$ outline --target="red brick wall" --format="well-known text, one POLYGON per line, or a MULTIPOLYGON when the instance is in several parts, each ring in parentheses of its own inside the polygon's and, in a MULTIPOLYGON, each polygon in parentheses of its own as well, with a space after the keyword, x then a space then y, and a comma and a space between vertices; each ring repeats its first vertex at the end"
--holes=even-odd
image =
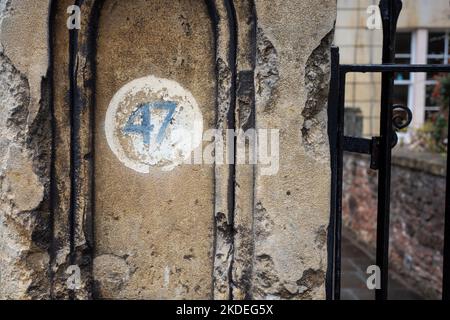
MULTIPOLYGON (((442 260, 444 221, 445 177, 445 159, 438 155, 418 154, 408 151, 400 150, 393 155, 391 198, 390 264, 390 270, 424 295, 430 298, 440 298, 442 278, 442 260)), ((376 242, 377 181, 377 172, 369 169, 369 160, 367 156, 347 154, 344 160, 343 224, 359 242, 366 246, 370 251, 374 250, 376 242)))

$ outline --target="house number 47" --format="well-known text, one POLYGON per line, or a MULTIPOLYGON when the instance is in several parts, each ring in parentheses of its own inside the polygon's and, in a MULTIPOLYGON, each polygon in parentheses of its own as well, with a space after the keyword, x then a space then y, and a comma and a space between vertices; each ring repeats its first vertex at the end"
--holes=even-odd
POLYGON ((176 103, 172 101, 159 101, 157 102, 141 104, 130 116, 123 130, 124 134, 133 134, 142 135, 144 144, 146 146, 150 145, 151 137, 154 127, 152 123, 152 110, 162 110, 167 112, 156 137, 156 143, 159 144, 163 141, 167 128, 173 117, 176 107, 176 103))

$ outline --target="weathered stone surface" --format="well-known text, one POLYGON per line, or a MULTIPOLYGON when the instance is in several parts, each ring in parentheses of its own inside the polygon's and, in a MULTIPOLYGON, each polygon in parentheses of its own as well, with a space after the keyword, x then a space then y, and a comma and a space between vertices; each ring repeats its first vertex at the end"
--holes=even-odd
MULTIPOLYGON (((215 244, 214 250, 213 281, 213 295, 214 299, 232 299, 232 287, 231 270, 233 261, 234 239, 233 219, 234 204, 232 200, 234 195, 234 167, 226 162, 222 161, 222 166, 216 163, 214 167, 214 192, 215 244)), ((231 48, 235 45, 232 31, 230 27, 233 16, 225 1, 215 1, 216 6, 215 11, 220 18, 216 19, 216 45, 217 85, 217 98, 216 102, 217 116, 215 127, 220 131, 221 137, 215 144, 215 148, 219 148, 220 140, 226 141, 226 129, 234 129, 234 95, 235 83, 234 83, 236 72, 234 64, 235 54, 231 48)), ((223 155, 229 159, 234 156, 223 155)))
POLYGON ((97 294, 103 298, 109 299, 118 298, 127 298, 127 295, 120 295, 124 285, 127 285, 130 278, 131 273, 130 267, 127 263, 125 258, 107 254, 98 256, 94 260, 93 275, 95 279, 99 279, 97 287, 97 294))
POLYGON ((25 299, 48 298, 50 293, 50 287, 48 274, 49 268, 50 225, 48 196, 49 188, 50 148, 51 133, 49 119, 49 106, 46 94, 47 87, 46 76, 48 65, 47 24, 48 2, 1 0, 0 5, 0 160, 0 299, 25 299))
POLYGON ((337 2, 325 0, 311 1, 256 1, 258 40, 256 74, 256 128, 274 128, 280 130, 280 167, 276 175, 261 175, 262 166, 258 165, 255 184, 254 239, 254 260, 252 284, 252 296, 257 299, 320 299, 325 297, 324 281, 327 265, 326 233, 329 216, 329 164, 328 141, 326 131, 326 107, 329 73, 329 51, 337 2))
MULTIPOLYGON (((100 18, 97 56, 95 158, 95 238, 96 256, 111 255, 126 257, 127 263, 133 271, 120 287, 110 287, 110 278, 101 276, 94 278, 100 288, 100 297, 157 298, 177 298, 206 299, 211 298, 212 279, 213 219, 214 172, 212 165, 184 165, 165 172, 159 166, 151 167, 149 173, 138 173, 124 166, 111 151, 105 138, 105 114, 113 95, 125 84, 135 79, 150 75, 176 81, 193 94, 201 110, 205 129, 214 127, 215 111, 215 73, 213 31, 206 4, 201 1, 181 1, 177 2, 143 1, 105 1, 100 18)), ((94 271, 99 261, 97 257, 94 261, 94 271)))
MULTIPOLYGON (((86 299, 92 298, 283 299, 319 299, 325 296, 326 242, 329 208, 329 162, 325 111, 328 87, 329 55, 336 5, 334 0, 282 1, 108 1, 85 0, 82 4, 82 25, 79 31, 67 31, 67 8, 73 0, 56 0, 51 18, 53 77, 53 92, 50 100, 46 78, 49 58, 48 41, 48 7, 37 1, 0 0, 0 133, 0 241, 0 298, 29 298, 86 299), (105 124, 111 100, 126 83, 149 75, 175 81, 195 98, 203 119, 203 129, 219 128, 225 138, 225 129, 275 129, 280 131, 280 156, 271 173, 266 164, 179 165, 166 172, 158 165, 149 167, 148 173, 135 171, 119 160, 108 142, 105 124), (72 292, 68 287, 66 270, 71 264, 81 267, 81 288, 72 292), (98 22, 95 17, 97 8, 101 12, 98 22)), ((245 155, 233 154, 235 162, 245 155)), ((204 141, 203 147, 210 145, 212 141, 204 141)))
MULTIPOLYGON (((66 14, 55 14, 54 21, 53 48, 53 128, 54 132, 53 142, 54 148, 54 170, 53 183, 54 187, 53 212, 53 256, 51 267, 53 275, 52 292, 52 298, 59 299, 63 299, 69 297, 69 292, 66 283, 67 278, 66 271, 70 264, 70 231, 71 227, 70 214, 71 186, 71 159, 70 155, 71 127, 70 101, 69 94, 70 86, 68 74, 69 66, 69 33, 66 26, 66 14)), ((65 0, 56 2, 55 12, 65 12, 67 7, 72 4, 72 0, 65 0)))
MULTIPOLYGON (((230 294, 232 299, 251 299, 251 277, 253 266, 253 217, 254 197, 253 199, 255 165, 239 165, 235 166, 234 189, 233 246, 231 273, 231 289, 230 294)), ((238 28, 236 55, 236 86, 235 127, 241 130, 250 130, 255 129, 255 85, 254 80, 256 37, 256 16, 253 1, 236 1, 235 6, 237 30, 238 28)), ((248 151, 244 154, 236 154, 237 159, 244 156, 248 158, 248 151)), ((250 140, 245 143, 247 147, 254 147, 250 140)))

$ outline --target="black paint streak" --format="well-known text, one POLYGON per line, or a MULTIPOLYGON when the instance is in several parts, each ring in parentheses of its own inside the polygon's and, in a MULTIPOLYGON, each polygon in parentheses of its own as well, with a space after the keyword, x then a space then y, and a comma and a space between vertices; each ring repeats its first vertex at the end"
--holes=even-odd
MULTIPOLYGON (((235 118, 236 106, 236 100, 237 68, 236 64, 237 56, 237 30, 236 15, 233 0, 224 0, 225 5, 227 12, 230 33, 229 52, 229 64, 231 73, 230 106, 227 116, 227 128, 237 130, 235 118)), ((234 142, 233 144, 234 148, 233 155, 234 159, 229 159, 230 163, 229 167, 230 171, 228 187, 228 207, 230 211, 228 219, 229 219, 228 223, 231 230, 230 235, 230 239, 232 247, 232 257, 228 273, 229 271, 228 278, 230 283, 229 290, 229 296, 232 301, 233 299, 233 278, 232 273, 234 261, 235 243, 234 235, 235 203, 236 164, 236 146, 237 138, 234 134, 234 142)))
MULTIPOLYGON (((95 79, 96 65, 95 60, 96 54, 98 23, 102 6, 104 2, 103 0, 91 0, 95 3, 86 5, 84 0, 77 0, 75 4, 81 7, 85 5, 89 12, 88 25, 80 31, 86 39, 85 43, 79 44, 79 30, 69 30, 69 74, 70 120, 71 124, 70 141, 70 176, 71 180, 69 220, 69 236, 70 248, 69 263, 79 265, 82 270, 87 270, 89 276, 92 280, 92 266, 94 242, 93 224, 94 196, 94 154, 95 106, 95 79), (79 83, 78 74, 78 56, 86 59, 89 70, 90 79, 79 83), (86 241, 86 246, 79 251, 76 247, 76 240, 77 228, 82 228, 86 241), (84 112, 88 112, 90 128, 83 128, 81 117, 84 112), (87 154, 81 154, 82 139, 89 139, 87 143, 91 152, 87 154), (79 202, 90 201, 87 205, 87 212, 79 213, 79 202), (77 214, 85 215, 82 225, 77 225, 77 214), (87 177, 80 177, 80 172, 86 168, 89 172, 87 177), (85 182, 82 178, 88 178, 87 189, 83 187, 85 182), (87 134, 81 136, 82 129, 89 129, 87 134)), ((71 298, 75 298, 75 293, 71 291, 71 298)), ((87 283, 89 289, 93 283, 87 283)))
POLYGON ((55 212, 58 200, 58 195, 56 185, 56 170, 55 166, 56 158, 56 121, 54 101, 54 38, 57 1, 55 0, 51 0, 49 7, 48 26, 48 41, 49 55, 47 76, 49 89, 48 96, 48 101, 50 110, 51 142, 50 171, 50 188, 49 197, 50 225, 49 227, 51 231, 52 237, 49 248, 49 253, 50 261, 48 269, 50 280, 50 297, 54 298, 54 283, 55 275, 52 269, 52 265, 54 264, 56 256, 56 249, 57 245, 55 242, 55 212))
MULTIPOLYGON (((213 46, 215 49, 215 54, 214 61, 217 61, 217 57, 218 31, 219 19, 216 6, 214 0, 205 0, 207 7, 212 26, 212 29, 214 34, 213 41, 214 41, 213 46)), ((215 217, 215 213, 213 211, 213 262, 216 255, 217 239, 217 232, 218 224, 215 217)), ((214 261, 211 271, 211 276, 213 285, 211 287, 211 300, 214 296, 214 261)), ((218 105, 217 98, 216 100, 216 106, 215 123, 217 123, 219 118, 218 105)), ((215 93, 216 97, 218 96, 218 83, 216 83, 215 93)), ((213 186, 214 190, 216 190, 216 179, 214 179, 213 186)), ((218 70, 219 69, 215 68, 216 72, 216 79, 218 79, 218 70)))
POLYGON ((239 72, 238 77, 238 83, 237 94, 240 105, 239 111, 241 129, 245 131, 255 128, 255 98, 254 75, 254 70, 245 70, 239 72), (242 117, 243 106, 245 106, 248 113, 248 118, 246 119, 242 117))
MULTIPOLYGON (((74 29, 69 30, 69 65, 68 69, 69 81, 69 97, 70 119, 71 126, 70 137, 70 161, 71 195, 69 213, 69 232, 70 252, 69 263, 72 264, 75 262, 75 225, 77 206, 79 178, 80 156, 79 143, 80 119, 78 97, 79 99, 79 94, 77 86, 77 72, 78 34, 78 30, 74 29)), ((77 0, 75 4, 79 6, 82 4, 82 0, 77 0)))

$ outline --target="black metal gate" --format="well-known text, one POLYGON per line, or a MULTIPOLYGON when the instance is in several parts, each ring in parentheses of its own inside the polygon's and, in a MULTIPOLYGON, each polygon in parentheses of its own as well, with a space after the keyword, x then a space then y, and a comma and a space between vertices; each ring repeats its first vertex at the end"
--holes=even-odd
MULTIPOLYGON (((389 239, 390 197, 391 163, 391 150, 398 142, 396 131, 405 128, 411 123, 412 114, 407 106, 393 105, 394 76, 396 72, 435 72, 450 73, 450 65, 402 65, 394 63, 395 55, 395 37, 398 18, 402 8, 402 0, 381 0, 379 5, 382 19, 383 33, 383 52, 381 65, 344 65, 339 63, 339 48, 332 48, 332 68, 328 111, 329 123, 329 135, 331 151, 332 180, 331 191, 331 216, 329 234, 329 265, 327 279, 327 299, 340 300, 341 256, 342 202, 343 174, 343 151, 349 152, 367 154, 371 156, 371 168, 378 171, 378 198, 377 221, 376 264, 381 270, 381 289, 376 289, 375 296, 376 300, 386 300, 388 289, 388 261, 389 239), (351 73, 368 73, 367 72, 382 73, 380 128, 380 135, 371 139, 356 137, 349 137, 344 135, 344 109, 346 74, 351 73)), ((447 174, 446 181, 445 208, 445 224, 443 282, 443 300, 450 300, 450 178, 447 174)), ((450 159, 447 152, 447 173, 450 169, 450 159)))

